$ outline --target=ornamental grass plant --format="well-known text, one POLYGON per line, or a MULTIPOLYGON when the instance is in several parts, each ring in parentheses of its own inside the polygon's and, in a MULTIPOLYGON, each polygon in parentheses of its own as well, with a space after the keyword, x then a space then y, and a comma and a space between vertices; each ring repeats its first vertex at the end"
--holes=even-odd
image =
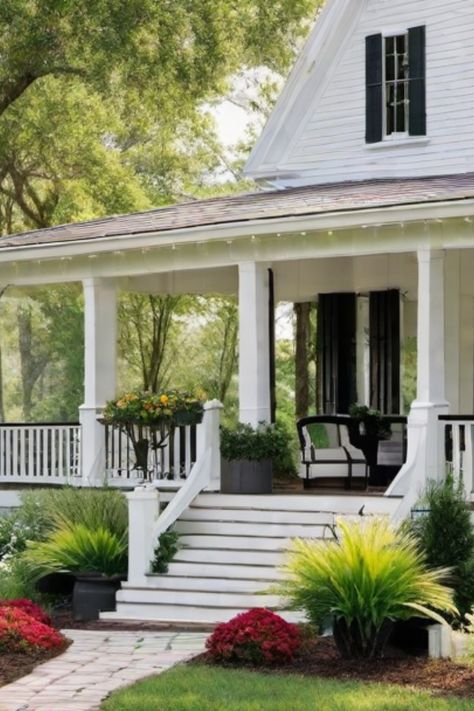
POLYGON ((64 571, 85 574, 101 574, 108 577, 124 574, 127 569, 127 541, 125 536, 119 537, 102 526, 91 529, 82 524, 73 524, 64 520, 61 526, 54 530, 45 541, 28 544, 27 548, 23 555, 23 559, 31 566, 32 572, 37 578, 51 572, 64 571))
POLYGON ((339 539, 332 541, 313 541, 297 539, 293 542, 288 561, 284 569, 285 578, 271 590, 283 596, 289 608, 304 611, 311 623, 320 626, 324 620, 332 617, 335 641, 342 656, 370 658, 382 656, 394 621, 408 619, 414 616, 424 616, 443 622, 438 613, 457 614, 452 590, 444 585, 450 571, 446 569, 429 570, 414 538, 405 532, 394 528, 384 519, 372 519, 359 522, 338 521, 339 539))

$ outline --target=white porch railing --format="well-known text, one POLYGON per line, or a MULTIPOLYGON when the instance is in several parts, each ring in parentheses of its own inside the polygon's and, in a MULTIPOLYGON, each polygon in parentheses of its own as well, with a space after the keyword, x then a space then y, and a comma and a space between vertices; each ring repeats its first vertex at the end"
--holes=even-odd
POLYGON ((444 445, 444 454, 441 465, 443 470, 439 473, 443 475, 450 471, 455 479, 462 481, 468 499, 472 499, 474 494, 474 415, 444 415, 439 417, 440 427, 440 437, 444 445))
POLYGON ((65 424, 47 423, 19 424, 1 423, 0 428, 0 483, 47 484, 58 484, 79 483, 81 475, 81 429, 78 423, 65 424))
POLYGON ((150 570, 150 565, 160 535, 176 522, 198 494, 205 489, 220 490, 220 412, 223 406, 218 400, 205 403, 203 422, 196 427, 196 461, 181 487, 169 504, 160 514, 159 507, 159 495, 157 489, 161 488, 160 481, 137 488, 127 496, 129 503, 129 560, 128 583, 143 583, 150 570))

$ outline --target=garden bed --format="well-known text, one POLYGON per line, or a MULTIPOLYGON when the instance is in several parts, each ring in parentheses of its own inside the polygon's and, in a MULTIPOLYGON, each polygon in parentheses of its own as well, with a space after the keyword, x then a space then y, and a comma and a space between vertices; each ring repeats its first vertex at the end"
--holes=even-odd
POLYGON ((0 652, 0 687, 10 683, 32 672, 35 667, 63 653, 71 643, 67 640, 63 647, 53 650, 31 651, 26 651, 19 653, 10 653, 0 652))
MULTIPOLYGON (((303 653, 288 665, 277 667, 256 669, 256 671, 273 674, 298 674, 306 677, 335 679, 339 681, 360 681, 408 686, 428 690, 447 695, 453 695, 474 699, 474 667, 466 663, 453 662, 446 660, 432 660, 425 657, 408 655, 394 648, 389 648, 385 657, 380 660, 346 660, 341 658, 331 637, 320 637, 315 640, 308 642, 303 653)), ((211 665, 204 653, 189 663, 211 665)), ((236 669, 243 665, 224 665, 236 669)))

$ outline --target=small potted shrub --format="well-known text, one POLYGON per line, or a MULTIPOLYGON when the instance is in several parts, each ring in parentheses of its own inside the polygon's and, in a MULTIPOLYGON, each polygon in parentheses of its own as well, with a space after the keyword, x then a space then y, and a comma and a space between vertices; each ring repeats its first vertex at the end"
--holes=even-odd
POLYGON ((223 459, 228 462, 228 466, 223 467, 221 478, 221 489, 222 493, 241 494, 267 494, 272 492, 273 464, 273 459, 279 457, 288 444, 288 437, 279 427, 261 422, 255 429, 249 424, 239 423, 235 429, 221 428, 221 452, 223 459))

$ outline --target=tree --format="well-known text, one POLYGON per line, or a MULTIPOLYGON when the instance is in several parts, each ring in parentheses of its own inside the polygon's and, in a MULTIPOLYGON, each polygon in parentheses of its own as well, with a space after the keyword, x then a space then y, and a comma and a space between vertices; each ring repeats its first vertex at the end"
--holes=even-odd
POLYGON ((166 295, 165 296, 132 293, 123 295, 120 302, 119 314, 122 326, 120 335, 121 351, 130 366, 141 373, 141 387, 146 390, 157 392, 165 387, 167 374, 172 361, 171 342, 171 333, 176 324, 176 316, 183 307, 186 297, 166 295))
POLYGON ((294 303, 294 312, 296 320, 295 329, 296 335, 295 339, 296 343, 295 358, 295 406, 296 418, 299 419, 307 416, 309 411, 310 399, 309 374, 309 354, 310 350, 311 326, 310 318, 312 303, 294 303))
MULTIPOLYGON (((215 173, 222 164, 233 170, 217 140, 214 122, 206 107, 229 93, 233 76, 256 68, 273 73, 285 72, 321 1, 317 0, 239 0, 237 9, 233 0, 172 0, 126 0, 79 3, 69 0, 5 0, 0 5, 0 229, 3 234, 144 208, 236 188, 213 184, 215 173)), ((49 405, 60 407, 48 385, 51 371, 65 372, 83 346, 72 344, 61 324, 61 302, 48 303, 36 297, 34 305, 26 305, 19 317, 22 329, 24 374, 28 381, 22 399, 27 410, 49 412, 49 405), (48 329, 77 353, 69 361, 63 348, 54 347, 44 368, 28 363, 26 343, 45 338, 48 329), (38 398, 41 387, 50 399, 38 398)), ((159 320, 169 305, 148 300, 145 306, 156 329, 147 368, 140 362, 141 375, 153 388, 166 381, 167 365, 156 360, 155 349, 167 355, 160 336, 164 330, 171 339, 170 354, 180 329, 179 319, 159 320)), ((226 396, 233 368, 232 343, 236 339, 229 319, 227 337, 225 329, 217 389, 226 396)), ((81 307, 77 313, 71 304, 71 318, 77 318, 81 307)), ((270 93, 265 89, 264 101, 268 106, 270 93)), ((71 403, 77 399, 77 390, 73 388, 71 403)))
POLYGON ((3 0, 0 9, 0 115, 31 87, 47 76, 76 77, 106 95, 134 92, 141 100, 153 102, 161 114, 166 113, 170 105, 193 104, 208 97, 211 92, 222 92, 222 82, 243 65, 266 65, 279 70, 287 66, 292 57, 295 37, 304 31, 302 25, 318 4, 315 0, 240 0, 237 8, 232 0, 200 0, 199 4, 184 0, 122 0, 112 3, 107 0, 96 0, 92 3, 79 3, 74 0, 3 0))

